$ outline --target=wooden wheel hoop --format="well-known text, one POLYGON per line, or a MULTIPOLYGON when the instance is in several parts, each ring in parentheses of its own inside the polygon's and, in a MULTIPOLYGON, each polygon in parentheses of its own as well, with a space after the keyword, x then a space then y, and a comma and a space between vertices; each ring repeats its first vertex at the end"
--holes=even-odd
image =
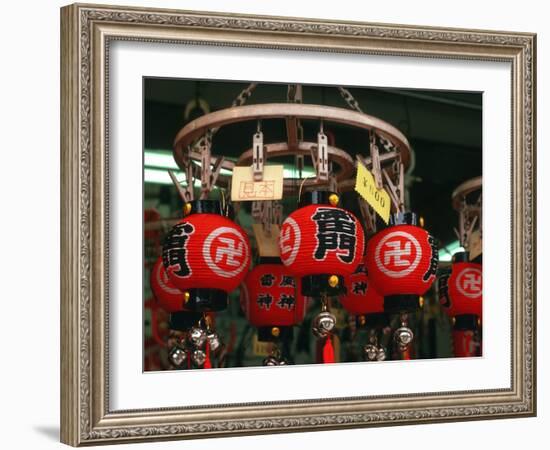
MULTIPOLYGON (((180 168, 184 168, 185 153, 192 144, 209 130, 219 128, 225 125, 247 121, 279 118, 284 119, 309 119, 343 124, 369 130, 375 130, 377 134, 387 139, 396 147, 401 159, 405 167, 409 166, 410 156, 410 146, 405 136, 394 127, 378 118, 347 109, 320 105, 289 103, 269 103, 271 104, 250 105, 233 107, 213 112, 200 117, 184 126, 178 133, 174 142, 174 158, 180 168)), ((303 142, 291 149, 289 145, 283 143, 273 144, 267 144, 268 151, 266 156, 269 157, 270 145, 273 153, 280 156, 292 154, 309 154, 312 143, 303 142)), ((337 179, 344 181, 346 175, 355 164, 349 155, 342 150, 332 147, 332 158, 341 168, 337 175, 337 179)), ((245 163, 249 150, 239 157, 238 166, 245 163)), ((291 183, 284 183, 290 188, 294 188, 295 180, 287 180, 291 183)), ((231 164, 226 162, 222 167, 229 169, 231 164)), ((186 156, 194 157, 192 152, 186 156)), ((364 148, 368 148, 367 142, 364 148)), ((218 180, 222 182, 228 180, 218 180)))
POLYGON ((460 212, 462 208, 462 201, 471 193, 482 190, 482 178, 483 177, 479 176, 466 181, 461 184, 453 191, 452 196, 452 204, 454 209, 460 212))

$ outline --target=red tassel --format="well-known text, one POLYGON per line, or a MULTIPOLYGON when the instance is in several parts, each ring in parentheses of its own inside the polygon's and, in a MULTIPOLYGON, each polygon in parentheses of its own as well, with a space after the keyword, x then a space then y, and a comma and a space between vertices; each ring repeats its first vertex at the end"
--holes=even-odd
POLYGON ((211 362, 210 359, 210 347, 208 341, 206 342, 205 353, 206 357, 204 365, 204 368, 207 369, 212 368, 211 362))
POLYGON ((334 363, 335 361, 334 350, 331 337, 329 336, 325 339, 325 343, 323 347, 323 363, 325 364, 330 363, 334 363))

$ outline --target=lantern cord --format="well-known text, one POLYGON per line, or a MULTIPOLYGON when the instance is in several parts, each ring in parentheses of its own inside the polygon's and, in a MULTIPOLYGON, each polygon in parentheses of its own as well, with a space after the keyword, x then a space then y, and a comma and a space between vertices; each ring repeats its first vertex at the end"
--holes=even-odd
POLYGON ((223 189, 220 189, 220 193, 222 198, 222 210, 225 211, 226 211, 226 199, 225 194, 223 189))
POLYGON ((334 348, 332 342, 331 335, 327 336, 323 347, 323 363, 325 364, 330 363, 334 363, 335 361, 334 348))
POLYGON ((315 176, 311 176, 303 179, 300 185, 298 199, 298 203, 300 203, 301 199, 302 190, 305 182, 309 179, 313 178, 317 178, 315 176))

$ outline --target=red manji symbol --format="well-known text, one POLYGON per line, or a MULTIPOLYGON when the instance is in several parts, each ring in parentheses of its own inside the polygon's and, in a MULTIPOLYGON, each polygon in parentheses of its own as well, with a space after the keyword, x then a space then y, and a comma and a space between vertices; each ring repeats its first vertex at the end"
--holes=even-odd
POLYGON ((288 217, 283 224, 280 235, 280 254, 282 262, 286 265, 291 265, 295 260, 300 247, 301 235, 300 229, 295 220, 290 217, 288 217))
POLYGON ((482 292, 482 271, 476 268, 469 267, 462 270, 456 279, 456 287, 459 292, 463 295, 469 298, 477 298, 481 296, 482 292))
POLYGON ((203 249, 203 256, 206 263, 210 269, 218 275, 225 278, 231 278, 236 276, 248 267, 248 259, 247 244, 244 237, 238 230, 228 227, 220 227, 211 232, 204 242, 203 249))
POLYGON ((377 245, 375 251, 375 261, 379 270, 386 275, 392 278, 401 278, 406 276, 413 272, 421 261, 422 251, 419 241, 411 234, 404 231, 395 231, 386 235, 377 245))

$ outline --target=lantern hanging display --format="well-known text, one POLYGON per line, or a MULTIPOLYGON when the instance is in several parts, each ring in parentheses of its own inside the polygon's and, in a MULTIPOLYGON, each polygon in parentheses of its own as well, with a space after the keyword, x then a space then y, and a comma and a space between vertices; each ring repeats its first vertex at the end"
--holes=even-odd
POLYGON ((329 363, 334 361, 334 353, 332 335, 336 325, 336 317, 330 312, 328 296, 340 295, 346 290, 344 278, 354 272, 361 261, 364 250, 364 232, 358 219, 350 212, 338 207, 339 197, 336 193, 325 191, 313 191, 305 194, 301 199, 300 208, 289 215, 282 225, 279 240, 279 248, 282 261, 292 275, 300 278, 302 295, 321 298, 321 311, 312 322, 312 333, 323 342, 322 362, 329 363))
MULTIPOLYGON (((214 314, 226 310, 230 293, 240 286, 240 305, 249 323, 257 329, 252 348, 247 348, 250 329, 234 318, 234 308, 221 321, 229 331, 226 351, 233 356, 228 361, 235 366, 247 365, 250 354, 266 356, 263 365, 285 365, 311 356, 311 338, 304 327, 295 342, 296 354, 289 358, 294 327, 305 321, 306 304, 317 303, 311 319, 311 330, 316 339, 317 362, 349 361, 379 361, 391 357, 410 359, 416 348, 425 356, 424 346, 411 346, 415 335, 428 336, 415 328, 415 314, 436 278, 446 290, 446 306, 454 324, 455 354, 465 356, 475 343, 481 326, 481 291, 478 312, 472 312, 472 299, 451 287, 461 273, 474 267, 466 261, 453 260, 453 270, 439 278, 437 241, 418 223, 416 214, 404 211, 408 205, 415 158, 407 138, 393 126, 363 113, 349 90, 339 86, 339 92, 353 110, 303 103, 301 85, 288 85, 287 96, 282 103, 244 105, 257 85, 251 82, 230 107, 186 123, 174 139, 174 156, 180 174, 169 173, 184 205, 184 216, 167 234, 151 274, 151 286, 158 306, 170 313, 169 361, 177 369, 213 367, 224 346, 214 328, 214 314), (250 122, 241 132, 255 128, 251 147, 231 150, 231 158, 210 155, 215 136, 224 139, 227 133, 217 134, 225 125, 250 122), (273 142, 262 124, 274 118, 286 121, 287 140, 273 142), (247 232, 232 220, 251 220, 259 260, 250 272, 252 253, 247 232), (361 133, 339 139, 324 127, 337 131, 339 126, 361 129, 361 133), (339 191, 347 201, 359 201, 358 217, 340 205, 339 191), (312 120, 320 122, 316 142, 306 138, 312 134, 312 120), (292 206, 283 222, 283 206, 292 206), (212 192, 223 201, 208 200, 212 192), (352 152, 347 149, 351 137, 355 146, 352 152), (288 166, 291 156, 296 163, 292 171, 288 166), (336 331, 339 326, 347 320, 347 329, 336 331), (339 304, 349 313, 340 315, 339 304), (298 196, 298 208, 290 203, 298 196), (391 210, 388 227, 384 228, 391 210)), ((461 217, 460 238, 475 243, 470 234, 480 232, 481 196, 470 209, 471 198, 462 193, 458 204, 461 217)), ((173 225, 177 219, 161 219, 159 214, 148 210, 144 220, 173 225)), ((157 243, 162 228, 145 227, 145 238, 157 243)), ((168 214, 172 201, 161 203, 163 213, 168 214)), ((469 289, 478 282, 469 274, 469 289)), ((432 313, 426 307, 422 319, 432 313)), ((433 329, 434 343, 439 329, 433 329)))
POLYGON ((432 285, 436 276, 438 265, 438 251, 435 239, 424 229, 418 226, 416 214, 409 212, 399 212, 392 216, 388 227, 374 235, 368 242, 365 262, 370 280, 374 287, 384 298, 384 311, 391 314, 401 314, 401 325, 394 334, 396 343, 401 350, 405 351, 412 342, 414 336, 412 331, 407 325, 408 318, 407 314, 420 308, 420 298, 432 285))
POLYGON ((228 293, 237 288, 246 275, 250 264, 250 245, 246 232, 234 222, 223 216, 220 202, 211 200, 198 200, 185 204, 186 216, 170 230, 164 242, 162 258, 168 276, 174 286, 183 291, 186 309, 200 312, 224 310, 227 306, 228 293))
POLYGON ((211 368, 211 357, 221 346, 220 338, 210 325, 211 317, 204 314, 227 308, 228 293, 235 289, 246 275, 250 260, 250 245, 244 230, 223 215, 220 202, 211 200, 199 200, 186 203, 184 209, 185 217, 169 231, 164 243, 162 258, 162 268, 155 266, 151 284, 163 304, 170 309, 170 328, 183 333, 171 351, 169 357, 173 365, 179 368, 211 368))
POLYGON ((363 348, 363 353, 368 361, 381 360, 386 360, 386 350, 383 346, 379 345, 379 334, 381 329, 389 325, 388 315, 384 311, 384 297, 377 292, 369 280, 367 271, 364 264, 360 264, 354 273, 346 277, 345 281, 346 285, 346 293, 339 298, 340 302, 346 311, 356 317, 356 327, 368 329, 369 341, 363 348))
POLYGON ((264 361, 264 365, 284 365, 288 362, 278 349, 278 343, 287 342, 292 339, 293 327, 303 321, 306 308, 306 299, 301 293, 299 282, 289 274, 287 269, 278 258, 261 257, 259 262, 247 275, 241 289, 241 307, 248 321, 254 326, 258 328, 258 340, 273 343, 270 355, 264 361))
POLYGON ((450 272, 448 271, 439 278, 439 296, 440 302, 452 319, 453 327, 453 343, 454 353, 456 357, 479 356, 481 347, 482 301, 482 268, 481 264, 470 262, 468 252, 459 252, 454 255, 450 272))

